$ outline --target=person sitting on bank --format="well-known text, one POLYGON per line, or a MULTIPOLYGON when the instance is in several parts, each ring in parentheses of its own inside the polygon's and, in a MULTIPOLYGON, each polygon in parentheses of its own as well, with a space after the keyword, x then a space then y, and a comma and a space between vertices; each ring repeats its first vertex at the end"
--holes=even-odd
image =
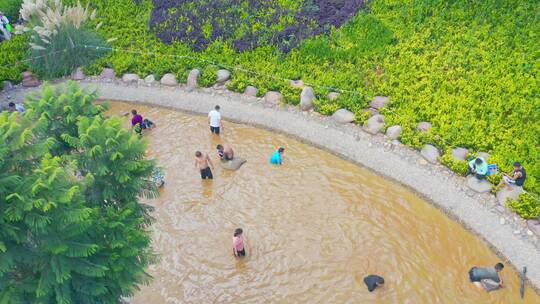
POLYGON ((277 165, 281 165, 283 161, 284 148, 280 147, 279 149, 274 152, 270 159, 270 164, 277 165))
POLYGON ((471 160, 468 164, 468 170, 467 175, 472 174, 478 179, 481 180, 486 178, 488 171, 488 165, 486 161, 483 157, 476 157, 475 159, 471 160))
POLYGON ((227 144, 224 145, 218 144, 216 147, 218 155, 222 161, 228 161, 233 160, 234 156, 234 152, 231 146, 227 144))
POLYGON ((526 178, 526 172, 525 168, 523 168, 520 162, 514 162, 513 165, 514 169, 511 176, 503 173, 503 178, 499 186, 504 186, 510 188, 513 186, 523 186, 524 183, 526 178))
POLYGON ((0 11, 0 31, 2 38, 6 40, 10 40, 11 38, 11 33, 12 27, 7 16, 5 16, 3 12, 0 11))
POLYGON ((469 271, 469 277, 471 282, 476 286, 480 288, 484 288, 488 292, 504 287, 503 282, 501 275, 501 272, 505 266, 501 263, 497 263, 494 267, 486 267, 482 268, 478 267, 472 267, 469 271))
POLYGON ((369 292, 373 292, 377 287, 382 287, 384 284, 384 278, 380 276, 376 275, 369 275, 364 278, 364 283, 365 283, 367 287, 369 292))

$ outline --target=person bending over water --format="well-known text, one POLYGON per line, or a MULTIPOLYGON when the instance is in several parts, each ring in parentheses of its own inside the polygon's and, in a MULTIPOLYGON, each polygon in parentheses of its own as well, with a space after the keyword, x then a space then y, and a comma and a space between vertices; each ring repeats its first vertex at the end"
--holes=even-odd
POLYGON ((503 282, 502 278, 500 274, 504 267, 503 263, 498 263, 493 267, 486 267, 482 268, 478 267, 472 267, 469 271, 469 275, 470 281, 480 288, 484 288, 488 292, 499 289, 503 287, 503 282))
POLYGON ((369 292, 373 292, 377 287, 382 287, 384 284, 384 278, 377 275, 369 275, 364 278, 364 283, 365 283, 367 287, 369 292))
POLYGON ((224 145, 218 144, 216 147, 218 155, 222 161, 223 160, 226 161, 233 160, 234 156, 234 152, 232 148, 228 145, 226 144, 224 145))
POLYGON ((138 114, 136 110, 134 109, 131 111, 132 115, 132 121, 131 119, 132 126, 138 134, 142 134, 142 130, 149 129, 151 129, 156 126, 153 122, 148 119, 143 119, 142 115, 138 114))
POLYGON ((281 165, 283 160, 284 148, 280 147, 279 149, 274 152, 270 159, 270 164, 277 165, 281 165))
POLYGON ((213 179, 213 175, 211 169, 212 168, 213 170, 213 165, 210 158, 209 158, 208 154, 204 154, 199 151, 196 151, 195 156, 195 167, 196 167, 200 170, 201 178, 204 179, 213 179))
POLYGON ((241 228, 237 228, 234 233, 233 238, 233 252, 236 257, 242 257, 246 255, 244 243, 243 231, 241 228))

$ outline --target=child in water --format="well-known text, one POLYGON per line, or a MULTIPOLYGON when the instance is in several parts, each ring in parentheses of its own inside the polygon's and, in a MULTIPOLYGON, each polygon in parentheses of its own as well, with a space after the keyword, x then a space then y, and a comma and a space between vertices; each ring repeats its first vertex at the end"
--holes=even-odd
POLYGON ((241 257, 246 255, 244 244, 243 231, 241 228, 237 228, 234 233, 233 240, 233 252, 236 257, 241 257))

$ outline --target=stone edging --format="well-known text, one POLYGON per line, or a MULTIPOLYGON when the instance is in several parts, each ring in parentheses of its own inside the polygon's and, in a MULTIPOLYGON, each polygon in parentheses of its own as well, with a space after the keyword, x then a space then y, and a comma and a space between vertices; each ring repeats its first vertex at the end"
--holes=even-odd
MULTIPOLYGON (((206 114, 216 104, 221 104, 223 116, 228 120, 264 128, 283 133, 336 154, 348 160, 366 167, 411 189, 483 239, 489 244, 492 249, 518 269, 527 266, 529 279, 535 289, 540 291, 540 240, 529 232, 524 221, 508 210, 497 206, 495 197, 489 193, 477 194, 469 189, 464 178, 457 176, 445 166, 427 163, 419 153, 395 142, 391 143, 382 135, 370 135, 359 127, 352 124, 339 124, 330 118, 314 112, 302 112, 298 108, 289 106, 283 107, 265 103, 263 99, 229 92, 225 89, 198 89, 175 86, 161 86, 155 83, 146 85, 143 81, 127 84, 121 81, 105 81, 95 78, 82 81, 81 86, 98 88, 100 99, 120 100, 166 107, 198 114, 206 114)), ((9 91, 0 93, 1 99, 19 102, 23 100, 26 93, 36 90, 16 88, 9 91)))

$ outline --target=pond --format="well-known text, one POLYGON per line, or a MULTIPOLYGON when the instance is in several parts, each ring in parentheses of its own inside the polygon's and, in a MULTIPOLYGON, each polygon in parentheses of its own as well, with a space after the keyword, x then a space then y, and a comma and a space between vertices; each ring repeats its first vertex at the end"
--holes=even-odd
POLYGON ((168 109, 114 102, 109 113, 116 114, 129 111, 134 108, 157 124, 157 128, 144 135, 148 143, 148 156, 156 158, 166 172, 166 183, 158 199, 146 201, 155 207, 156 222, 152 227, 154 248, 160 256, 158 262, 148 270, 154 278, 150 286, 143 286, 133 299, 134 303, 361 303, 367 302, 402 303, 540 303, 540 297, 529 288, 524 302, 519 297, 519 277, 508 264, 503 272, 506 288, 488 294, 469 283, 467 271, 473 266, 493 265, 500 260, 481 240, 409 190, 329 153, 282 135, 253 127, 226 122, 221 137, 209 134, 206 117, 190 115, 168 109), (238 156, 248 159, 246 163, 236 172, 222 170, 214 148, 220 143, 230 143, 238 156), (213 181, 202 181, 193 163, 196 150, 209 153, 215 166, 213 181), (243 228, 247 242, 247 258, 237 259, 232 256, 232 233, 237 226, 243 228), (370 294, 361 279, 368 274, 381 274, 386 280, 385 287, 370 294), (282 166, 268 165, 268 158, 277 147, 285 147, 285 160, 282 166))

